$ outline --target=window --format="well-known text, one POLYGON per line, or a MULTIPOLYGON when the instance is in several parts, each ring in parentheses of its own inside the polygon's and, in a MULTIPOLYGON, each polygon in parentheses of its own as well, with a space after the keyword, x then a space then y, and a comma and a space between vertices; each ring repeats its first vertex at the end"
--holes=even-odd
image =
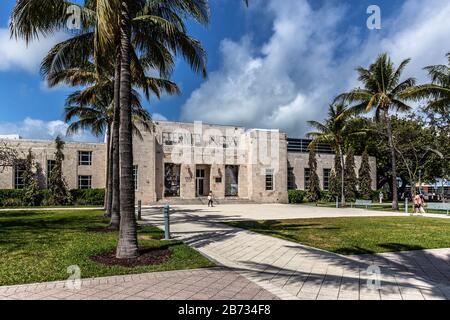
POLYGON ((92 176, 78 176, 78 189, 91 189, 92 187, 92 176))
POLYGON ((165 197, 179 197, 180 195, 180 181, 181 169, 181 165, 178 165, 170 163, 165 163, 165 168, 164 185, 165 189, 164 194, 165 197))
POLYGON ((288 167, 288 190, 298 189, 297 188, 295 179, 294 168, 290 167, 288 167))
POLYGON ((331 169, 323 169, 323 190, 329 191, 329 186, 331 171, 331 169))
POLYGON ((47 186, 49 185, 49 181, 50 181, 51 174, 56 165, 56 161, 54 160, 47 160, 47 186))
POLYGON ((304 190, 308 190, 309 189, 310 179, 310 168, 305 168, 304 171, 304 190))
POLYGON ((273 178, 274 170, 272 169, 266 169, 266 175, 265 177, 266 191, 272 191, 274 189, 273 178))
POLYGON ((22 165, 17 165, 16 167, 15 165, 14 176, 14 188, 17 189, 23 189, 25 185, 24 186, 24 181, 23 177, 25 172, 25 167, 22 165))
POLYGON ((78 164, 80 166, 91 166, 92 164, 92 152, 90 151, 79 151, 78 153, 79 157, 78 164))
POLYGON ((134 165, 133 168, 133 172, 134 186, 136 192, 138 189, 138 165, 134 165))

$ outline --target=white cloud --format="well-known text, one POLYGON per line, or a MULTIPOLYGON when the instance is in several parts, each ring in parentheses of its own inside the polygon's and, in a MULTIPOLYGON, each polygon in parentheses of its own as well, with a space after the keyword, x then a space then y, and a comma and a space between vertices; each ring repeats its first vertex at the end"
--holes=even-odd
POLYGON ((199 120, 215 123, 239 124, 249 127, 265 127, 280 128, 294 136, 303 136, 308 129, 305 121, 313 119, 321 120, 325 115, 328 105, 338 93, 358 85, 354 68, 359 65, 368 66, 380 52, 388 52, 396 63, 408 57, 413 59, 405 76, 415 75, 421 82, 427 78, 422 68, 427 65, 444 62, 445 53, 450 50, 448 39, 448 30, 450 30, 450 1, 430 0, 425 4, 420 0, 409 0, 404 2, 399 12, 389 20, 383 20, 383 32, 373 31, 365 41, 361 36, 370 31, 363 26, 352 26, 342 31, 346 16, 351 8, 345 5, 327 4, 319 8, 313 9, 306 0, 269 0, 262 9, 272 18, 272 34, 264 45, 257 47, 249 36, 245 36, 239 41, 223 40, 220 48, 222 59, 220 69, 211 73, 209 79, 198 89, 194 91, 182 109, 182 119, 190 121, 199 120))
POLYGON ((28 139, 41 139, 46 140, 55 138, 59 135, 70 141, 77 141, 90 142, 101 141, 101 138, 94 137, 89 133, 83 131, 77 134, 70 136, 66 136, 66 132, 69 125, 60 120, 46 121, 27 117, 23 121, 16 123, 7 122, 5 123, 0 123, 0 135, 19 135, 23 138, 28 139))
POLYGON ((42 37, 38 40, 32 41, 27 47, 26 42, 20 39, 18 40, 10 37, 10 31, 6 28, 0 28, 0 71, 8 71, 18 69, 24 70, 31 73, 34 73, 38 71, 42 59, 55 44, 63 40, 66 37, 61 33, 59 33, 49 37, 42 37))

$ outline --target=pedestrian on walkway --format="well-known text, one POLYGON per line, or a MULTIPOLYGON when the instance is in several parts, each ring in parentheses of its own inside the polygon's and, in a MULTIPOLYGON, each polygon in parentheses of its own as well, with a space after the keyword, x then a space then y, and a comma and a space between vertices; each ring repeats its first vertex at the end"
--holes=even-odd
POLYGON ((208 207, 213 207, 213 194, 211 190, 208 195, 208 207))
POLYGON ((379 196, 379 203, 382 204, 383 202, 384 195, 382 191, 380 191, 379 196))
POLYGON ((415 195, 413 199, 414 206, 414 210, 413 214, 417 213, 420 214, 426 213, 425 212, 424 207, 425 201, 423 195, 420 193, 419 193, 415 195))

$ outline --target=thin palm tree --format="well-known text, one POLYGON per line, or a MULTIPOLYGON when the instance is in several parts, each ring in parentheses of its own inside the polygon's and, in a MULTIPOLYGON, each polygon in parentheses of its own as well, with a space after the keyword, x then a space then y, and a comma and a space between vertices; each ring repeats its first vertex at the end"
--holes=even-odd
POLYGON ((306 137, 313 139, 309 147, 312 148, 321 143, 329 144, 335 151, 336 155, 340 157, 341 167, 341 206, 345 206, 346 204, 344 182, 344 147, 346 138, 350 133, 351 128, 350 121, 352 117, 346 105, 337 103, 339 104, 333 104, 329 106, 328 117, 324 122, 312 121, 308 121, 309 125, 317 131, 307 133, 306 137))
POLYGON ((407 59, 401 62, 398 68, 395 68, 387 53, 384 53, 379 55, 375 62, 370 65, 368 69, 360 67, 356 69, 359 75, 359 80, 362 84, 364 88, 356 88, 351 91, 338 96, 337 100, 356 104, 351 107, 353 113, 358 114, 375 110, 375 115, 377 120, 382 123, 385 128, 391 157, 392 193, 393 200, 392 205, 393 210, 399 210, 398 199, 398 188, 396 158, 395 141, 392 133, 391 112, 406 112, 412 108, 404 102, 408 99, 405 94, 410 89, 414 87, 416 82, 414 78, 410 78, 400 81, 402 73, 411 59, 407 59))

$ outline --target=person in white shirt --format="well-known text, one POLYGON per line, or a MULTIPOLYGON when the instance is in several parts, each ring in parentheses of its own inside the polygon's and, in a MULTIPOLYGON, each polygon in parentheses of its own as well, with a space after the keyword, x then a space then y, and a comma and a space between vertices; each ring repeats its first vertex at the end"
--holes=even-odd
POLYGON ((208 207, 213 207, 213 194, 211 190, 208 195, 208 207))

